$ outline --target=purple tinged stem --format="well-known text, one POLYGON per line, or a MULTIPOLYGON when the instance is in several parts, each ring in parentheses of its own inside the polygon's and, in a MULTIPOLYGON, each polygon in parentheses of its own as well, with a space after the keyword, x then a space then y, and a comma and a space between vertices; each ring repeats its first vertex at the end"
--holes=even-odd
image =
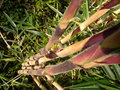
POLYGON ((69 24, 70 23, 69 20, 73 18, 77 11, 79 7, 79 5, 84 1, 82 0, 71 0, 71 2, 67 10, 66 11, 62 20, 57 26, 56 30, 52 36, 52 37, 47 44, 45 48, 47 52, 50 48, 54 45, 54 44, 64 32, 67 27, 69 24))

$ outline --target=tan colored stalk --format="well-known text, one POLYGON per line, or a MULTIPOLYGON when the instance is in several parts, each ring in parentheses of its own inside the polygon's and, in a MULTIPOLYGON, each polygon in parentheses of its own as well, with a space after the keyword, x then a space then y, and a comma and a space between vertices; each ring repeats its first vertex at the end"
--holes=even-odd
POLYGON ((3 36, 1 32, 0 33, 0 34, 2 38, 6 44, 8 49, 11 49, 10 45, 9 45, 3 36))
POLYGON ((120 13, 120 9, 117 10, 113 12, 116 14, 119 14, 120 13))
POLYGON ((37 76, 32 76, 33 79, 38 86, 41 90, 47 90, 46 86, 45 88, 44 85, 42 85, 40 81, 38 76, 36 77, 37 76))
MULTIPOLYGON (((48 81, 50 81, 53 85, 54 86, 59 90, 63 90, 65 89, 61 86, 55 81, 54 81, 53 77, 49 76, 50 75, 45 75, 45 77, 46 77, 48 81)), ((41 90, 47 90, 41 83, 38 76, 36 77, 37 76, 32 76, 33 79, 38 86, 41 90)), ((21 73, 27 74, 27 70, 23 70, 23 72, 21 73)))
POLYGON ((55 81, 54 80, 51 76, 48 75, 44 75, 47 77, 48 81, 49 81, 59 90, 64 90, 64 88, 63 88, 55 81))

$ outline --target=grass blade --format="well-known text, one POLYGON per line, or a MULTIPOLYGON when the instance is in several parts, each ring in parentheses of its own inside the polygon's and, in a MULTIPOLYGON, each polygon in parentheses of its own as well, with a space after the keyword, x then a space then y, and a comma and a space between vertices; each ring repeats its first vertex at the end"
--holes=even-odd
POLYGON ((16 28, 16 25, 10 17, 4 12, 3 12, 8 20, 11 24, 12 26, 16 28))
POLYGON ((58 13, 58 15, 63 16, 63 14, 51 5, 47 4, 54 12, 58 13))
POLYGON ((110 68, 109 66, 104 66, 102 67, 104 71, 108 76, 110 79, 116 80, 115 76, 113 72, 110 68))

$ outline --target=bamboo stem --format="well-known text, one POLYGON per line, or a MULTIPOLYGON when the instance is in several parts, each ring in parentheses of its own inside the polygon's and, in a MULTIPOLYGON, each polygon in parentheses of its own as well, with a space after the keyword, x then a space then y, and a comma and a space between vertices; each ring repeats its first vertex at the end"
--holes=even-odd
POLYGON ((53 34, 51 38, 50 38, 48 42, 44 48, 45 49, 41 49, 41 53, 44 55, 46 55, 51 48, 55 43, 61 36, 65 31, 69 24, 71 19, 74 18, 75 15, 78 10, 80 5, 82 4, 83 0, 71 0, 71 2, 68 7, 64 14, 64 15, 60 23, 57 25, 56 30, 53 34))
POLYGON ((48 75, 44 75, 47 77, 48 81, 49 81, 59 90, 63 90, 65 89, 61 86, 55 81, 54 81, 53 77, 52 77, 48 75))
POLYGON ((39 79, 39 77, 33 76, 32 77, 33 79, 38 86, 41 90, 47 90, 47 88, 43 85, 41 83, 39 79))

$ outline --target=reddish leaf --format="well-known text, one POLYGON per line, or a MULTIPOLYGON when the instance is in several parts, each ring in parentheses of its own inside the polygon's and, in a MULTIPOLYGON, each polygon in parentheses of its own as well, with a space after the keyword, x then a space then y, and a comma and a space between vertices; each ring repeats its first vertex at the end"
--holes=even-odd
POLYGON ((82 66, 85 68, 89 68, 97 66, 100 66, 114 64, 120 64, 120 54, 109 54, 111 55, 106 55, 97 59, 92 62, 88 63, 82 66))

